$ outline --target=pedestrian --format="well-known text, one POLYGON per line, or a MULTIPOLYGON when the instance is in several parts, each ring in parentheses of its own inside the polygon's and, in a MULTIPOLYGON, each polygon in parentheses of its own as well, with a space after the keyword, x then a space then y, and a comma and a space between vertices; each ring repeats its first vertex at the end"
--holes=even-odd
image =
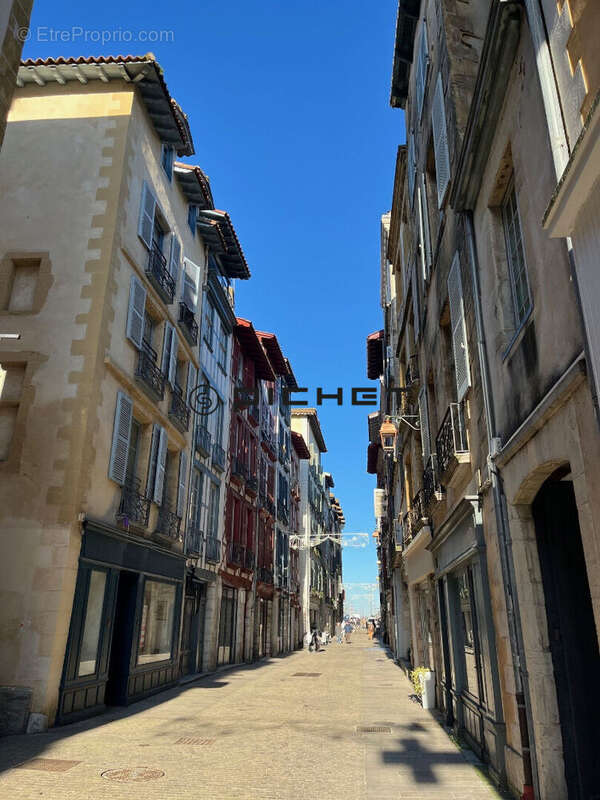
POLYGON ((369 621, 367 631, 368 629, 368 637, 371 641, 373 639, 374 629, 374 627, 372 623, 370 622, 369 621))
POLYGON ((338 644, 342 644, 342 631, 343 623, 338 621, 336 624, 336 636, 337 642, 338 644))
POLYGON ((353 630, 353 625, 349 622, 347 622, 344 629, 345 631, 345 640, 347 644, 351 643, 351 641, 350 637, 353 630))
POLYGON ((316 627, 313 631, 311 641, 311 646, 309 646, 309 650, 312 650, 314 648, 315 652, 318 652, 320 648, 319 635, 316 627))

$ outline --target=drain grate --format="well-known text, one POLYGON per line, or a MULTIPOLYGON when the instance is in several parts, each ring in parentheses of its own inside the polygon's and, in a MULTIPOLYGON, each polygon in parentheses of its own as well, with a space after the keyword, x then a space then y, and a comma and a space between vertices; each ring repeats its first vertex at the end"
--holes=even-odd
POLYGON ((370 726, 356 726, 356 733, 382 733, 391 734, 392 730, 390 726, 376 725, 370 726))
POLYGON ((52 759, 46 758, 34 758, 19 765, 18 768, 22 769, 53 772, 64 772, 81 763, 81 761, 52 759))
POLYGON ((144 782, 154 780, 162 777, 165 775, 164 771, 158 769, 145 767, 135 767, 133 768, 124 768, 107 770, 101 773, 102 778, 119 782, 144 782))
POLYGON ((183 745, 206 746, 210 745, 215 742, 215 738, 203 738, 185 737, 181 737, 174 743, 177 745, 183 745))
POLYGON ((292 677, 317 677, 321 675, 323 673, 313 672, 298 672, 292 674, 292 677))

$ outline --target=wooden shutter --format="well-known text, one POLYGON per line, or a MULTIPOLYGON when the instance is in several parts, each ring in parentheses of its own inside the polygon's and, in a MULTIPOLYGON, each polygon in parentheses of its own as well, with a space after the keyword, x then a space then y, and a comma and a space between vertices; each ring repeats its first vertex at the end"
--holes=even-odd
POLYGON ((112 444, 109 465, 109 477, 120 485, 124 484, 126 475, 133 410, 133 403, 130 397, 122 391, 118 391, 114 422, 112 444))
POLYGON ((419 121, 422 113, 426 82, 427 78, 428 62, 427 28, 425 19, 422 26, 419 50, 417 60, 415 81, 417 104, 417 112, 419 121))
POLYGON ((197 386, 198 380, 198 371, 194 364, 190 361, 188 365, 187 386, 187 402, 190 406, 190 396, 193 389, 197 386))
POLYGON ((184 267, 182 291, 182 300, 194 314, 197 310, 198 304, 198 296, 200 277, 200 267, 187 258, 184 261, 184 267))
POLYGON ((174 232, 171 237, 171 243, 169 263, 169 272, 175 283, 175 287, 177 287, 181 257, 181 244, 174 232))
POLYGON ((140 215, 138 227, 138 234, 148 249, 152 248, 152 240, 154 225, 154 221, 156 206, 156 200, 152 192, 146 182, 144 181, 142 189, 140 215))
POLYGON ((177 508, 176 512, 178 517, 182 518, 184 514, 185 504, 186 475, 187 471, 187 456, 186 452, 182 450, 180 453, 179 464, 178 486, 177 501, 177 508))
POLYGON ((450 179, 450 167, 445 109, 441 74, 438 73, 432 111, 432 126, 433 132, 436 174, 438 194, 438 205, 441 209, 450 179))
POLYGON ((126 330, 126 335, 134 344, 139 349, 141 349, 144 331, 146 296, 146 291, 144 287, 137 277, 131 276, 129 302, 126 330))
POLYGON ((431 444, 427 389, 426 385, 423 385, 420 390, 418 398, 419 413, 421 437, 423 460, 425 465, 431 453, 431 444))
POLYGON ((415 169, 416 171, 415 162, 414 139, 412 131, 411 131, 408 138, 407 165, 407 175, 410 205, 412 206, 413 202, 415 175, 415 169))
POLYGON ((167 432, 159 425, 159 435, 156 466, 156 473, 155 477, 153 499, 155 503, 159 505, 162 504, 165 473, 165 469, 167 452, 167 432))
POLYGON ((429 219, 427 198, 425 180, 424 174, 420 172, 418 189, 419 199, 419 228, 421 247, 421 255, 424 281, 428 281, 430 276, 432 264, 432 254, 429 219))
POLYGON ((419 286, 418 273, 415 260, 413 263, 412 276, 412 292, 413 314, 414 335, 415 343, 418 339, 420 334, 420 305, 419 286))
POLYGON ((470 373, 465 320, 460 260, 458 251, 454 257, 448 277, 448 295, 450 311, 452 334, 452 342, 455 366, 455 373, 457 389, 457 397, 459 402, 463 399, 470 384, 470 373))
POLYGON ((171 386, 174 387, 176 382, 178 348, 179 344, 178 340, 178 336, 174 328, 172 330, 171 347, 169 357, 168 380, 171 386))
POLYGON ((163 345, 161 363, 161 369, 164 375, 168 377, 170 369, 170 358, 173 338, 175 334, 174 329, 170 322, 166 321, 165 325, 163 341, 163 345))

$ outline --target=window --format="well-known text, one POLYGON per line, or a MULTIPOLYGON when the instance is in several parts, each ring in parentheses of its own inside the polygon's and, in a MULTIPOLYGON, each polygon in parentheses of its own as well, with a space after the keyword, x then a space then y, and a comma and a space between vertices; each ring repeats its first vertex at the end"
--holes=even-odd
POLYGON ((195 236, 196 232, 197 221, 198 215, 198 207, 190 204, 188 207, 188 224, 193 235, 195 236))
POLYGON ((217 363, 225 373, 226 372, 227 362, 228 340, 228 335, 220 319, 217 319, 215 326, 216 339, 217 341, 216 353, 217 363))
POLYGON ((221 446, 223 436, 224 418, 224 406, 223 402, 219 399, 215 413, 215 441, 218 446, 221 446))
POLYGON ((146 315, 145 309, 146 301, 146 291, 143 285, 136 276, 131 276, 126 334, 129 339, 138 349, 142 348, 146 315))
POLYGON ((213 341, 215 321, 215 310, 210 300, 207 298, 204 304, 203 325, 203 336, 204 340, 211 351, 213 348, 213 341))
POLYGON ((146 494, 150 498, 156 503, 160 505, 162 501, 165 480, 167 447, 167 435, 165 430, 161 426, 154 424, 153 429, 150 451, 150 456, 146 494))
POLYGON ((208 520, 207 531, 208 535, 217 538, 218 534, 219 500, 220 496, 220 490, 218 485, 212 482, 211 482, 209 494, 208 520))
POLYGON ((513 306, 516 328, 520 327, 531 310, 532 304, 524 252, 521 226, 514 183, 511 183, 505 197, 502 207, 502 215, 506 246, 506 250, 511 284, 513 306))
POLYGON ((417 117, 420 121, 422 110, 427 79, 428 67, 429 63, 427 37, 427 27, 424 19, 422 27, 419 47, 419 51, 417 59, 415 83, 417 103, 417 117))
POLYGON ((80 677, 94 674, 97 670, 97 660, 100 636, 100 628, 102 617, 106 579, 106 572, 101 570, 91 570, 89 574, 89 581, 82 641, 80 651, 78 675, 80 677))
POLYGON ((140 440, 141 440, 141 424, 133 418, 131 426, 125 482, 128 485, 133 485, 137 475, 137 464, 140 440))
POLYGON ((447 131, 446 117, 442 79, 442 74, 438 74, 432 109, 432 123, 438 196, 438 207, 442 208, 450 179, 450 166, 447 131))
POLYGON ((457 394, 457 398, 459 402, 463 399, 470 385, 470 371, 465 319, 460 257, 457 251, 454 257, 447 281, 452 333, 452 339, 454 359, 457 394))
POLYGON ((171 659, 175 609, 176 589, 175 585, 153 580, 146 580, 145 584, 139 638, 137 664, 139 665, 171 659))
POLYGON ((414 187, 415 181, 416 163, 413 132, 411 131, 408 138, 407 165, 407 174, 409 197, 411 208, 413 204, 414 187))
POLYGON ((184 262, 184 266, 182 290, 182 300, 190 311, 196 313, 198 304, 198 293, 200 281, 200 267, 185 257, 184 262))
POLYGON ((133 412, 133 401, 124 393, 118 390, 114 422, 113 435, 109 466, 109 477, 120 485, 125 483, 128 460, 129 444, 133 412))
POLYGON ((161 165, 169 181, 171 181, 172 177, 174 157, 174 148, 171 146, 163 143, 161 147, 161 165))
POLYGON ((18 410, 22 395, 26 364, 0 363, 0 461, 8 460, 12 441, 16 425, 18 410))
POLYGON ((191 485, 190 520, 191 526, 196 530, 201 530, 202 499, 203 485, 203 473, 199 470, 195 468, 192 470, 191 485))
POLYGON ((41 258, 24 258, 22 259, 14 259, 9 262, 5 285, 0 287, 0 309, 14 313, 33 311, 40 270, 41 258))

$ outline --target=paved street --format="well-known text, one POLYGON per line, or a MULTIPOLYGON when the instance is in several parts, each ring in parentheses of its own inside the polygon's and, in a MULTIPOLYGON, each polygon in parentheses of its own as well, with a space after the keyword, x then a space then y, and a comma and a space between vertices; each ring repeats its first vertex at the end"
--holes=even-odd
POLYGON ((5 738, 2 742, 0 761, 0 797, 16 800, 79 798, 182 798, 186 797, 263 799, 330 798, 346 800, 430 800, 479 799, 500 797, 454 745, 435 720, 409 697, 412 686, 382 648, 369 642, 365 634, 353 634, 351 645, 332 644, 321 654, 300 652, 264 663, 227 670, 96 719, 43 734, 5 738), (357 726, 384 728, 379 732, 359 732, 357 726))

